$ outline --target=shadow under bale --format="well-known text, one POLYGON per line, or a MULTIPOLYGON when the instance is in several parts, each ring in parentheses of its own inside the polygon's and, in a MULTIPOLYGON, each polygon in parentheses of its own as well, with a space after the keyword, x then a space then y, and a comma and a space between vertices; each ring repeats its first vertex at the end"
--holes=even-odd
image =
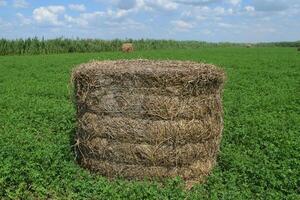
POLYGON ((123 177, 129 179, 151 179, 160 180, 164 178, 180 176, 189 185, 203 181, 210 172, 215 164, 223 128, 223 115, 221 97, 222 90, 225 79, 224 72, 213 65, 184 61, 120 60, 118 61, 95 61, 78 66, 73 72, 72 77, 75 87, 78 127, 76 137, 76 153, 80 164, 84 167, 108 177, 123 177))

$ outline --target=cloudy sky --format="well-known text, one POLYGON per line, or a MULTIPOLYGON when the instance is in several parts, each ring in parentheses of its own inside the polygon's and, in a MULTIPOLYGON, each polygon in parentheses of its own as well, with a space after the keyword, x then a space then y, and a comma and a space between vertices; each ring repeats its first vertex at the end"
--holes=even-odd
POLYGON ((21 38, 39 36, 37 37, 53 38, 62 36, 72 38, 78 37, 83 38, 100 38, 104 39, 125 38, 132 38, 136 39, 143 38, 166 39, 211 41, 216 42, 221 41, 244 42, 275 41, 291 41, 300 40, 300 0, 109 0, 38 0, 0 0, 0 38, 21 38))

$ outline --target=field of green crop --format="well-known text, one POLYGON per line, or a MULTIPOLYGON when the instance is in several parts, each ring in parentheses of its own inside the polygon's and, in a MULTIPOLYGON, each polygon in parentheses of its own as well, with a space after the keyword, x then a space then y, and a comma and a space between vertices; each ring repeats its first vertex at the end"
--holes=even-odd
POLYGON ((135 52, 131 54, 124 54, 119 52, 105 53, 79 54, 39 55, 31 56, 0 56, 0 199, 273 199, 300 199, 300 53, 293 48, 232 48, 207 48, 188 50, 163 50, 135 52), (168 180, 162 185, 145 181, 141 182, 130 182, 123 180, 110 181, 98 175, 92 174, 81 168, 75 163, 71 145, 71 139, 75 132, 75 111, 70 98, 71 93, 69 87, 71 69, 77 64, 94 59, 118 59, 121 58, 139 58, 193 60, 215 64, 225 69, 228 79, 225 88, 223 97, 225 116, 225 129, 217 165, 205 184, 195 186, 191 191, 185 191, 182 187, 182 183, 180 179, 168 180))

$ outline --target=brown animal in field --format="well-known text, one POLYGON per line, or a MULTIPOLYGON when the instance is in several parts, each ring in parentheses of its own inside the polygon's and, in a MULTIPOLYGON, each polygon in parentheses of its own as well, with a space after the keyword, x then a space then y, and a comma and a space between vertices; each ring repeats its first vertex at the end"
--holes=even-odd
POLYGON ((122 46, 122 50, 123 52, 127 52, 128 53, 133 51, 134 49, 133 48, 133 44, 131 43, 124 43, 122 46))

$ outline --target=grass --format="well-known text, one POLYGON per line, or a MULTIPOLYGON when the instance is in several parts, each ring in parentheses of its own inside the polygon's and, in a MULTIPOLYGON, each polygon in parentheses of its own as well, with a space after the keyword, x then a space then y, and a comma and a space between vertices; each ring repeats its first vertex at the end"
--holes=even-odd
POLYGON ((0 199, 158 199, 300 199, 300 134, 299 130, 300 118, 300 54, 293 48, 207 48, 191 50, 164 50, 135 52, 131 54, 125 54, 117 52, 110 53, 42 55, 34 56, 10 56, 0 57, 0 195, 0 199), (198 185, 190 191, 183 191, 180 179, 167 180, 163 188, 156 183, 142 182, 128 182, 124 180, 109 181, 103 177, 92 174, 75 164, 70 142, 75 129, 75 111, 70 99, 69 82, 71 69, 77 64, 93 59, 118 59, 120 58, 139 58, 192 60, 213 63, 225 69, 228 79, 224 92, 225 128, 217 165, 206 183, 202 185, 198 185))

